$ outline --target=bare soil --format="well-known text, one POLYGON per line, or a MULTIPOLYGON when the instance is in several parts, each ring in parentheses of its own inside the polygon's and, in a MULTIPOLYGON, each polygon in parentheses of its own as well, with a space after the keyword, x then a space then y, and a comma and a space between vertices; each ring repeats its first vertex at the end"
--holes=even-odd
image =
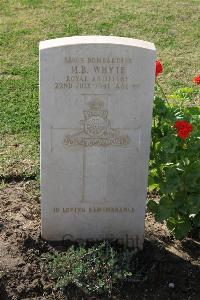
MULTIPOLYGON (((65 292, 53 291, 53 283, 46 273, 41 268, 41 255, 49 250, 62 248, 60 244, 51 244, 41 240, 40 235, 40 215, 39 196, 32 191, 38 190, 37 184, 32 180, 25 182, 12 182, 4 186, 0 191, 0 300, 14 299, 16 300, 21 299, 25 300, 36 299, 45 300, 52 299, 61 300, 59 299, 80 300, 91 299, 95 300, 100 299, 109 299, 105 297, 89 297, 74 287, 70 287, 65 292)), ((200 300, 200 241, 189 238, 181 242, 173 239, 164 225, 156 223, 151 215, 147 215, 146 219, 145 238, 144 249, 137 254, 137 265, 139 277, 135 280, 116 287, 111 299, 121 300, 124 299, 157 299, 168 300, 166 299, 196 300, 200 300)))

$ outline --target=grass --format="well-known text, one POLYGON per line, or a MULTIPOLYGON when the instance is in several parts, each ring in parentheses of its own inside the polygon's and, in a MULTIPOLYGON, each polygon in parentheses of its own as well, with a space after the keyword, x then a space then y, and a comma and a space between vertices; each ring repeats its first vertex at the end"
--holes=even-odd
POLYGON ((29 135, 24 133, 17 134, 5 134, 1 136, 0 143, 0 180, 7 182, 16 181, 20 181, 24 179, 37 179, 39 172, 39 156, 38 152, 39 144, 36 138, 31 140, 29 135))
POLYGON ((154 42, 158 50, 157 54, 159 59, 164 63, 165 72, 160 80, 167 92, 174 91, 178 86, 192 85, 191 81, 193 77, 199 70, 199 55, 200 21, 199 15, 200 5, 199 0, 181 1, 170 0, 166 1, 156 0, 83 0, 59 0, 55 1, 45 0, 0 0, 0 62, 1 66, 0 73, 0 126, 1 142, 0 147, 1 161, 0 178, 8 179, 16 176, 27 177, 39 175, 38 160, 39 118, 38 95, 38 44, 40 40, 76 35, 116 35, 136 38, 154 42))

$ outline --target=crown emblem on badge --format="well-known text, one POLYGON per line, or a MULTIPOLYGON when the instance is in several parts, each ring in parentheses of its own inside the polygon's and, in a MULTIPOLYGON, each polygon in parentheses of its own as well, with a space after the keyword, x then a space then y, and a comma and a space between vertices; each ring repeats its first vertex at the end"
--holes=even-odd
POLYGON ((92 110, 98 110, 103 108, 104 106, 104 102, 100 100, 97 98, 95 98, 95 99, 89 102, 88 103, 88 107, 92 110))

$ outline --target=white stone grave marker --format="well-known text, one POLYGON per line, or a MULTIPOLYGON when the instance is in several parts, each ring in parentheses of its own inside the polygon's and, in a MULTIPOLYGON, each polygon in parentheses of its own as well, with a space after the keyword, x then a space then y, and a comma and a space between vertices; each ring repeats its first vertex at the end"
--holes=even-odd
POLYGON ((81 36, 55 39, 40 42, 40 102, 41 124, 41 195, 42 217, 42 238, 49 240, 61 240, 66 239, 77 240, 116 239, 131 246, 141 248, 143 243, 148 166, 150 141, 153 96, 155 76, 155 49, 154 44, 148 42, 126 38, 106 36, 81 36))

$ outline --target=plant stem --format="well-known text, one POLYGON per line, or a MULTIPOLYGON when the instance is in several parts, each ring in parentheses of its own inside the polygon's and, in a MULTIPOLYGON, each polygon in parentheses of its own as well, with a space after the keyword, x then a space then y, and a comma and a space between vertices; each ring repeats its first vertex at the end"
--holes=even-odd
POLYGON ((170 104, 166 96, 166 95, 161 86, 156 79, 156 83, 159 88, 161 92, 164 97, 164 98, 170 108, 170 104))

